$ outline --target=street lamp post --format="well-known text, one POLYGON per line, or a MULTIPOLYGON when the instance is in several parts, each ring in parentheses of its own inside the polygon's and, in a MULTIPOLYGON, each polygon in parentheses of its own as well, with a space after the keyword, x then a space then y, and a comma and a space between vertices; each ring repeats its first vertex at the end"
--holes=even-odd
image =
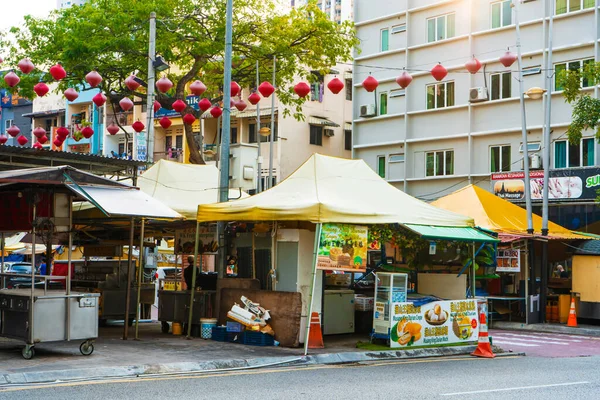
MULTIPOLYGON (((154 62, 156 54, 156 13, 151 11, 149 22, 149 41, 148 64, 148 75, 147 98, 147 108, 146 106, 147 120, 146 129, 147 129, 146 152, 146 159, 149 163, 153 161, 154 145, 154 126, 153 109, 155 90, 155 71, 154 62)), ((134 146, 137 152, 138 151, 139 143, 137 143, 138 134, 135 134, 134 146)))

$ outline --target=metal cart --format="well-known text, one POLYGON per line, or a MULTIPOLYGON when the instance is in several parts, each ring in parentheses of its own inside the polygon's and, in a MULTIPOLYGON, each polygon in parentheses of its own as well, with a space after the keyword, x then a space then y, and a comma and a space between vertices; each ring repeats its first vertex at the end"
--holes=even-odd
MULTIPOLYGON (((160 289, 158 292, 159 303, 158 301, 158 320, 161 321, 161 329, 163 333, 168 333, 170 328, 169 322, 187 323, 188 321, 190 300, 191 294, 189 290, 181 291, 160 289)), ((199 323, 200 318, 209 318, 213 316, 213 312, 216 295, 216 291, 195 291, 194 302, 192 317, 192 321, 199 323)), ((163 287, 166 280, 159 280, 159 287, 163 287)))

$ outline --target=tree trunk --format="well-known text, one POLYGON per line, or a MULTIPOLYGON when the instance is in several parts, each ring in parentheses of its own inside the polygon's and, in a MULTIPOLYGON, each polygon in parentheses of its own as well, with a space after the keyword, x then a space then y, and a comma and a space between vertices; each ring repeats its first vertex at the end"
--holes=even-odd
MULTIPOLYGON (((200 149, 202 146, 202 141, 199 147, 195 140, 193 131, 191 125, 184 124, 184 128, 186 141, 189 153, 189 162, 192 164, 197 164, 204 165, 206 164, 201 152, 200 149)), ((200 135, 201 139, 203 137, 200 135)))

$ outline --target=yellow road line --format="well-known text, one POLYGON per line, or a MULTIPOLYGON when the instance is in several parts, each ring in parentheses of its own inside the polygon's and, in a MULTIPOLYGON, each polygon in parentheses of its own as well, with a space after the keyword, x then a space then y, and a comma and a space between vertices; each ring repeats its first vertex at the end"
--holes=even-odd
MULTIPOLYGON (((428 363, 458 361, 483 361, 488 360, 483 358, 455 358, 424 359, 368 363, 360 364, 346 364, 292 367, 283 367, 274 369, 246 370, 232 372, 210 373, 204 373, 200 372, 196 374, 172 376, 160 376, 144 377, 143 375, 136 377, 117 379, 95 380, 72 382, 40 384, 32 384, 32 386, 25 386, 4 388, 0 388, 0 393, 28 390, 37 390, 61 387, 70 387, 90 385, 125 383, 156 381, 164 381, 191 379, 200 379, 263 374, 293 372, 326 369, 338 369, 352 367, 375 367, 391 365, 428 363)), ((521 356, 506 356, 498 359, 509 359, 518 358, 521 356)))

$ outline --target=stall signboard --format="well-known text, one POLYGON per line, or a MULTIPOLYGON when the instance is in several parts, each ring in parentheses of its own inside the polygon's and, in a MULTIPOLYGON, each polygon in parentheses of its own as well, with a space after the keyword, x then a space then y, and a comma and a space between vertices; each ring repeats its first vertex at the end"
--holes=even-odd
MULTIPOLYGON (((190 255, 194 254, 194 247, 196 235, 196 228, 188 228, 190 229, 176 230, 175 235, 174 254, 183 254, 190 255)), ((217 237, 216 228, 211 226, 212 227, 199 227, 199 253, 215 252, 217 249, 216 242, 217 244, 217 237)))
POLYGON ((390 348, 407 348, 437 346, 442 346, 452 344, 470 343, 476 341, 479 335, 478 306, 476 300, 455 300, 453 301, 441 301, 429 303, 421 306, 416 306, 412 303, 405 302, 392 304, 391 314, 392 318, 392 327, 390 333, 390 348))
MULTIPOLYGON (((550 171, 548 190, 548 197, 549 201, 594 201, 598 197, 597 192, 600 187, 600 168, 569 168, 567 169, 555 169, 550 171)), ((492 174, 492 190, 495 195, 504 199, 512 201, 524 201, 524 172, 510 172, 508 173, 498 173, 492 174)), ((536 170, 530 172, 530 179, 531 197, 532 201, 542 201, 543 197, 543 171, 536 170)))
POLYGON ((499 250, 496 258, 497 263, 496 272, 520 272, 520 250, 514 249, 506 249, 504 250, 499 250))
POLYGON ((368 243, 368 228, 364 226, 345 224, 323 224, 319 244, 318 263, 317 268, 324 270, 332 270, 356 272, 365 272, 366 270, 368 243))

